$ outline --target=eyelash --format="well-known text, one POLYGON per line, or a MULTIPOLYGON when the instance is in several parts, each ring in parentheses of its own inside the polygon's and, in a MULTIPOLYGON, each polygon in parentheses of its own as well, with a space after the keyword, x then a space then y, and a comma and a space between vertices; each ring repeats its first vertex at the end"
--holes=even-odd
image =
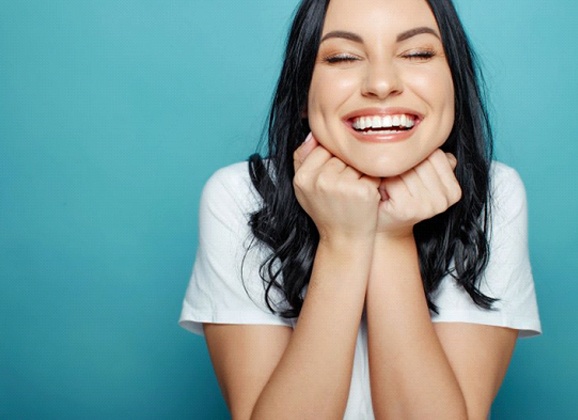
MULTIPOLYGON (((418 50, 418 51, 406 53, 402 54, 401 57, 411 60, 421 61, 425 61, 430 59, 436 56, 436 52, 432 50, 418 50)), ((323 58, 323 61, 329 64, 346 63, 360 60, 355 56, 347 54, 339 54, 328 56, 323 58)))
POLYGON ((358 61, 358 58, 352 55, 344 54, 337 54, 339 55, 334 55, 326 57, 323 58, 323 61, 330 64, 331 64, 346 62, 358 61))
POLYGON ((412 60, 428 60, 436 56, 436 52, 432 50, 418 50, 418 51, 406 53, 403 54, 402 57, 412 60))

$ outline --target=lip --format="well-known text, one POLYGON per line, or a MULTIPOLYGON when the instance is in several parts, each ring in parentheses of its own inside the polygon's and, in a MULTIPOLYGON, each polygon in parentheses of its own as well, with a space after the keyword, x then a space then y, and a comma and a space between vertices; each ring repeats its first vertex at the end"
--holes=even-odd
POLYGON ((344 116, 342 120, 345 125, 355 138, 362 142, 377 143, 385 143, 402 141, 411 137, 423 119, 423 114, 411 109, 399 107, 385 108, 377 108, 366 108, 354 111, 344 116), (356 118, 373 115, 381 116, 394 115, 397 114, 404 114, 413 116, 415 124, 411 129, 397 132, 396 133, 378 134, 367 134, 361 133, 353 128, 353 120, 356 118))

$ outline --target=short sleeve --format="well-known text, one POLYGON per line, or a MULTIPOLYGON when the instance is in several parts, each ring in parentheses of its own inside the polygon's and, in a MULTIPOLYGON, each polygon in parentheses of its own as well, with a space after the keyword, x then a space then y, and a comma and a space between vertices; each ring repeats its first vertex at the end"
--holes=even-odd
POLYGON ((489 243, 490 247, 489 261, 479 286, 481 291, 488 296, 499 299, 494 304, 492 310, 486 310, 475 305, 465 290, 457 285, 453 279, 449 276, 444 279, 436 296, 435 301, 440 313, 431 317, 434 322, 465 322, 505 327, 519 330, 520 338, 541 334, 541 327, 532 272, 529 259, 527 226, 528 224, 526 195, 523 183, 515 170, 495 161, 492 166, 491 177, 492 199, 489 243))
POLYGON ((210 178, 204 187, 200 202, 199 215, 199 242, 192 274, 184 299, 179 324, 184 328, 197 334, 203 334, 202 323, 291 325, 289 321, 272 313, 265 303, 264 286, 259 274, 259 268, 266 253, 258 246, 251 247, 251 232, 248 223, 250 214, 259 208, 259 199, 252 186, 248 173, 248 164, 244 162, 229 166, 218 171, 210 178))

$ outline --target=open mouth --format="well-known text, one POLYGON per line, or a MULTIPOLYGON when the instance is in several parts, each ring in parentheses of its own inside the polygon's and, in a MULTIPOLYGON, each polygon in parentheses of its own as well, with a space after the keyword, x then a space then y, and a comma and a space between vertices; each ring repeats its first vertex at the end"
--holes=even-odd
POLYGON ((395 114, 393 115, 379 115, 356 117, 351 120, 351 127, 357 132, 365 134, 390 134, 409 131, 416 125, 417 120, 417 116, 408 114, 395 114))

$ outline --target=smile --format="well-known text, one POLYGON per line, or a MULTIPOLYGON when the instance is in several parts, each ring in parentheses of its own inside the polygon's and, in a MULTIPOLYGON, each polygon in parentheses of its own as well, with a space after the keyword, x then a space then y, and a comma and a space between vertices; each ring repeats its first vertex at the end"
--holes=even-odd
POLYGON ((372 115, 353 118, 351 126, 355 131, 369 134, 379 132, 383 133, 386 132, 396 132, 409 130, 415 126, 417 117, 412 115, 404 114, 395 114, 391 115, 372 115))

